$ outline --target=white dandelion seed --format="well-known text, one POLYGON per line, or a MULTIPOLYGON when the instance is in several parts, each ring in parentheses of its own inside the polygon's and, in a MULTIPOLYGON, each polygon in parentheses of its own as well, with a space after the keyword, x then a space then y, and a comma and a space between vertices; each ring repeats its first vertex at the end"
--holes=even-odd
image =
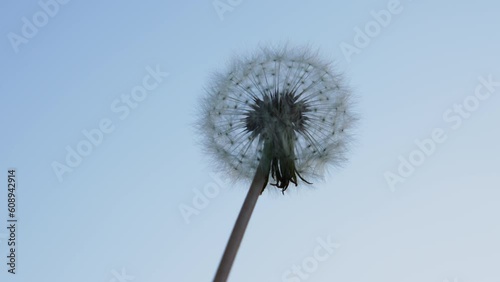
POLYGON ((291 182, 297 186, 298 178, 307 183, 323 176, 327 165, 338 166, 344 161, 348 143, 351 138, 350 131, 356 119, 351 111, 351 93, 344 83, 340 74, 334 72, 329 63, 325 63, 307 49, 267 48, 248 58, 236 58, 225 73, 216 73, 207 90, 208 94, 203 102, 200 126, 207 149, 223 170, 233 177, 251 179, 260 163, 274 181, 273 185, 285 191, 291 182))
POLYGON ((340 165, 345 159, 345 155, 351 135, 351 130, 356 119, 352 112, 352 103, 351 92, 344 83, 340 74, 335 72, 329 63, 324 62, 306 48, 302 49, 280 48, 264 48, 254 55, 247 58, 236 58, 225 73, 216 73, 207 90, 207 94, 202 103, 202 110, 198 129, 202 134, 206 149, 218 163, 221 169, 236 178, 248 178, 253 180, 234 227, 220 263, 214 281, 226 281, 257 200, 267 185, 270 176, 273 184, 284 193, 290 184, 298 185, 299 179, 308 184, 311 180, 322 176, 327 165, 340 165))

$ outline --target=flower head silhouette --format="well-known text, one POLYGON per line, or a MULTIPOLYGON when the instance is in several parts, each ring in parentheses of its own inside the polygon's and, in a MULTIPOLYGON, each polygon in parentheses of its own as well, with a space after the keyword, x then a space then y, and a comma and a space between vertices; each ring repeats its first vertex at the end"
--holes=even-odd
POLYGON ((338 165, 342 163, 350 137, 350 132, 356 119, 351 110, 352 102, 351 93, 344 83, 340 74, 335 72, 329 63, 323 61, 308 49, 279 47, 275 48, 263 48, 250 57, 236 57, 225 72, 216 73, 207 89, 207 94, 202 103, 202 112, 198 124, 207 150, 224 170, 236 178, 254 178, 235 224, 213 281, 226 281, 259 195, 264 191, 270 176, 274 180, 271 184, 285 192, 291 182, 297 186, 299 180, 310 184, 309 180, 322 176, 326 165, 338 165))
POLYGON ((273 180, 271 184, 285 191, 291 182, 297 186, 299 179, 306 183, 323 175, 326 165, 340 165, 345 158, 345 153, 351 136, 350 131, 356 119, 351 110, 352 103, 351 92, 344 82, 341 75, 332 69, 331 63, 322 61, 317 55, 306 48, 274 47, 276 48, 263 48, 250 57, 236 57, 225 72, 216 73, 207 89, 208 94, 203 101, 202 112, 199 123, 206 147, 223 170, 235 177, 252 178, 259 165, 265 174, 264 190, 270 174, 273 180))

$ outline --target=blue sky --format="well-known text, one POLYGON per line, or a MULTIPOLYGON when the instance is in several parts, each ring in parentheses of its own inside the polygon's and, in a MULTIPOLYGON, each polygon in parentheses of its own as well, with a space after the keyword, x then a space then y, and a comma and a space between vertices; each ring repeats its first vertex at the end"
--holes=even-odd
MULTIPOLYGON (((487 282, 500 280, 496 262, 500 261, 499 189, 500 177, 498 173, 500 104, 500 53, 498 3, 494 1, 352 1, 340 4, 329 1, 201 1, 195 2, 165 1, 67 1, 44 0, 19 3, 7 2, 0 3, 0 44, 2 109, 0 113, 0 166, 6 179, 8 168, 17 169, 17 275, 9 274, 5 263, 0 268, 1 281, 211 281, 245 195, 246 183, 231 183, 214 170, 199 145, 193 128, 203 91, 212 71, 223 69, 232 55, 250 52, 260 45, 287 42, 292 45, 312 45, 345 74, 358 99, 357 109, 361 119, 347 165, 330 171, 324 182, 291 189, 289 194, 265 193, 258 202, 233 269, 229 281, 370 281, 487 282), (68 167, 68 151, 79 149, 86 154, 68 167), (179 209, 188 206, 197 211, 186 218, 179 209), (63 174, 54 171, 55 162, 67 167, 63 174), (95 133, 93 142, 82 132, 95 133), (441 138, 433 139, 435 130, 441 131, 441 138), (417 144, 430 144, 427 151, 417 144), (413 168, 401 168, 407 161, 413 168), (350 46, 351 53, 340 47, 350 46)), ((7 184, 5 179, 0 194, 0 226, 7 225, 7 184)), ((6 228, 0 228, 0 255, 6 263, 8 254, 6 228)))

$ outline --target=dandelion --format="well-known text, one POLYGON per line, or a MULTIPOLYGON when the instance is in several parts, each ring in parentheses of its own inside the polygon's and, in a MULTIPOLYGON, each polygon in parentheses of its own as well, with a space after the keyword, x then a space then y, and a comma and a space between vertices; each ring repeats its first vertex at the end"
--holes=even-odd
POLYGON ((331 63, 325 62, 308 49, 280 47, 281 48, 263 48, 252 56, 235 58, 226 72, 216 73, 207 89, 207 94, 203 101, 199 127, 206 149, 222 170, 234 178, 253 179, 251 186, 233 231, 214 281, 225 281, 227 277, 257 199, 269 182, 284 193, 292 182, 295 187, 301 182, 308 184, 324 175, 325 168, 329 165, 338 166, 345 160, 345 155, 351 136, 350 132, 356 119, 351 111, 352 103, 351 92, 344 82, 341 75, 333 70, 331 63))

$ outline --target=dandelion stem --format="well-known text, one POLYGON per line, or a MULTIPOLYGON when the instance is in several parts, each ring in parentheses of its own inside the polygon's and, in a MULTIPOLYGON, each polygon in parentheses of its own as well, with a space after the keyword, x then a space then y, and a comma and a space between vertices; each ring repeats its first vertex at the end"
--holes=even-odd
POLYGON ((227 280, 238 250, 242 240, 247 226, 259 196, 267 183, 268 172, 266 173, 263 165, 259 165, 257 169, 253 180, 249 190, 239 214, 225 250, 213 282, 225 282, 227 280))

